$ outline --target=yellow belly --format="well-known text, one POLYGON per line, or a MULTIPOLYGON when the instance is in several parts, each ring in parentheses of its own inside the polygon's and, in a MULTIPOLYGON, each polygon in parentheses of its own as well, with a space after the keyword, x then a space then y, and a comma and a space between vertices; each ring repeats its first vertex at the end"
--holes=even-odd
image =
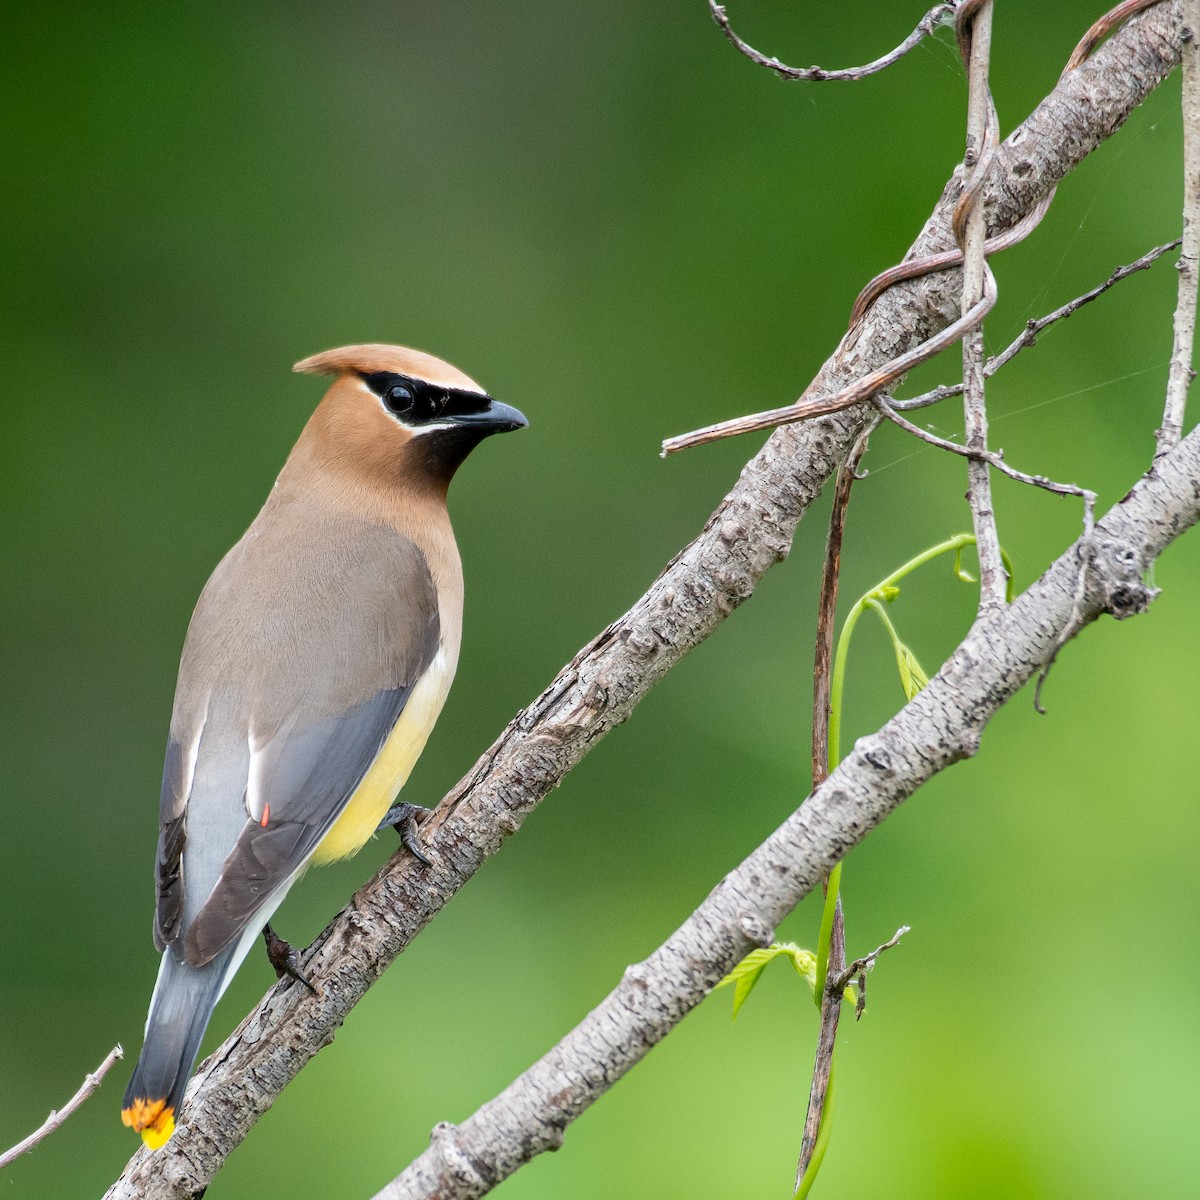
POLYGON ((344 810, 316 849, 310 861, 319 865, 345 858, 357 852, 375 832, 381 820, 395 799, 420 755, 442 708, 452 680, 453 668, 448 666, 444 653, 440 651, 413 691, 398 721, 344 810))

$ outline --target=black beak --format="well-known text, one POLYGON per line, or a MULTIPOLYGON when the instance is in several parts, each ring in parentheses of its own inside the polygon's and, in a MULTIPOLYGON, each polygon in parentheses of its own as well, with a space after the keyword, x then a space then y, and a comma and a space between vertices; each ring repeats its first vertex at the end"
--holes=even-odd
POLYGON ((490 400, 487 408, 480 412, 466 413, 456 413, 446 418, 462 428, 476 430, 482 434, 509 432, 528 426, 528 421, 520 411, 513 407, 495 400, 490 400))

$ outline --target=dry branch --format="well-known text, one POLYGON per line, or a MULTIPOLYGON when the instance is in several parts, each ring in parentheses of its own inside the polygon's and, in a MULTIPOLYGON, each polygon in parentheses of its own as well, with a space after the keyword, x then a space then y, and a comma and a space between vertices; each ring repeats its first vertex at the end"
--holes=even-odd
POLYGON ((835 978, 827 982, 827 991, 842 993, 851 982, 857 980, 858 994, 856 1005, 856 1019, 860 1018, 865 1010, 866 978, 882 955, 897 946, 904 935, 910 932, 910 927, 902 925, 891 938, 866 955, 853 961, 835 978))
MULTIPOLYGON (((646 692, 751 593, 764 573, 787 554, 796 525, 872 414, 861 407, 774 432, 695 540, 677 555, 641 599, 572 660, 541 696, 517 716, 422 829, 435 865, 425 870, 398 856, 364 886, 306 954, 303 966, 321 985, 320 997, 277 985, 201 1068, 192 1084, 175 1137, 156 1156, 140 1150, 108 1193, 109 1198, 199 1197, 229 1154, 309 1059, 332 1039, 347 1014, 393 959, 601 736, 626 719, 646 692)), ((1121 28, 1089 62, 1066 78, 999 150, 984 195, 990 228, 1005 228, 1019 221, 1094 148, 1108 138, 1178 63, 1179 3, 1164 3, 1121 28)), ((895 287, 879 299, 824 366, 814 385, 828 395, 935 334, 958 317, 960 274, 950 270, 895 287)), ((928 255, 953 246, 949 215, 960 186, 953 179, 909 254, 928 255)))
POLYGON ((1197 310, 1197 294, 1200 281, 1200 0, 1184 0, 1182 42, 1183 87, 1182 92, 1184 190, 1182 246, 1179 264, 1178 294, 1173 326, 1173 345, 1163 421, 1158 432, 1156 454, 1162 455, 1181 438, 1188 390, 1195 373, 1192 367, 1197 310))
MULTIPOLYGON (((814 679, 812 725, 812 785, 815 790, 829 775, 833 659, 842 544, 850 495, 869 436, 876 424, 872 421, 859 436, 836 475, 818 605, 817 629, 814 653, 814 679)), ((796 1174, 797 1192, 816 1148, 820 1127, 825 1117, 832 1070, 832 1060, 841 1009, 841 991, 832 992, 827 986, 819 999, 820 1024, 796 1174)), ((845 969, 845 923, 840 894, 836 900, 829 940, 826 977, 839 975, 845 969)), ((828 876, 822 883, 827 893, 832 881, 828 876)))
POLYGON ((661 457, 737 435, 805 422, 854 407, 899 383, 909 371, 956 343, 970 330, 977 327, 995 304, 996 292, 994 277, 987 271, 984 294, 976 303, 951 322, 889 361, 829 394, 818 388, 816 380, 811 384, 799 401, 782 407, 727 420, 664 440, 661 445, 661 457))
POLYGON ((832 990, 830 980, 841 976, 845 969, 845 926, 843 905, 838 895, 830 937, 826 982, 820 997, 818 1034, 810 1083, 810 1089, 794 1180, 794 1191, 799 1192, 817 1152, 822 1126, 831 1119, 832 1100, 833 1060, 845 989, 832 990))
POLYGON ((52 1110, 47 1118, 39 1128, 8 1150, 0 1154, 0 1170, 7 1166, 17 1158, 29 1151, 59 1128, 100 1086, 105 1076, 114 1064, 123 1057, 123 1049, 119 1043, 109 1053, 97 1069, 85 1077, 84 1082, 62 1109, 52 1110))
POLYGON ((788 66, 776 58, 766 56, 745 42, 732 28, 725 8, 714 0, 709 0, 710 13, 726 38, 741 53, 757 65, 770 69, 784 79, 791 81, 823 82, 836 81, 855 82, 886 69, 905 56, 954 13, 954 3, 944 3, 935 6, 924 15, 908 37, 886 54, 862 66, 830 70, 819 67, 799 68, 788 66))
POLYGON ((646 960, 627 969, 620 983, 572 1032, 500 1094, 457 1127, 444 1124, 434 1130, 431 1146, 374 1200, 466 1200, 483 1195, 535 1155, 561 1145, 565 1128, 669 1033, 752 948, 772 942, 775 927, 844 855, 919 787, 943 769, 974 754, 989 719, 1055 655, 1063 630, 1073 627, 1078 577, 1085 578, 1083 624, 1107 611, 1119 619, 1144 611, 1154 594, 1141 577, 1165 547, 1200 518, 1200 433, 1198 429, 1158 462, 1096 526, 1094 538, 1080 538, 1015 603, 979 620, 929 684, 876 734, 860 739, 846 758, 782 826, 724 879, 678 930, 646 960))
POLYGON ((832 666, 835 642, 836 617, 840 580, 841 554, 850 495, 870 435, 878 423, 877 419, 869 423, 856 440, 838 471, 833 495, 819 595, 814 655, 814 676, 811 743, 812 747, 811 774, 813 786, 818 786, 828 776, 830 759, 830 726, 832 691, 832 666))
MULTIPOLYGON (((968 0, 958 9, 956 24, 969 84, 967 138, 964 160, 965 182, 955 213, 955 229, 964 257, 962 272, 962 309, 967 312, 983 297, 990 270, 986 260, 987 229, 980 191, 999 142, 998 120, 989 86, 989 73, 993 0, 968 0)), ((1004 606, 1007 578, 1001 555, 986 454, 988 428, 985 402, 983 329, 982 320, 962 337, 965 438, 969 454, 967 499, 971 511, 980 568, 980 613, 986 613, 1004 606)))
MULTIPOLYGON (((1180 246, 1181 242, 1177 240, 1156 247, 1131 263, 1119 267, 1101 284, 1041 317, 1029 319, 1021 333, 1003 351, 987 360, 984 367, 985 378, 990 377, 1007 364, 1023 350, 1036 346, 1038 337, 1050 326, 1073 315, 1076 311, 1100 297, 1124 279, 1135 273, 1147 269, 1164 254, 1180 246)), ((903 399, 892 398, 888 404, 894 411, 907 412, 933 405, 963 393, 963 383, 941 385, 917 396, 903 399)))
POLYGON ((1027 473, 1012 467, 1004 460, 1000 452, 969 448, 929 432, 909 421, 896 411, 890 403, 878 398, 874 404, 887 419, 912 436, 944 451, 987 464, 1019 483, 1037 487, 1058 495, 1073 495, 1088 500, 1092 493, 1075 485, 1056 482, 1045 476, 1027 473))
MULTIPOLYGON (((988 270, 982 296, 973 307, 964 306, 956 324, 855 381, 829 396, 814 381, 795 404, 727 420, 663 441, 662 456, 737 435, 801 421, 849 407, 892 387, 913 367, 930 359, 948 345, 976 330, 995 301, 995 284, 988 270)), ((883 294, 899 284, 963 265, 967 218, 973 211, 978 219, 977 198, 989 175, 997 120, 989 95, 987 128, 989 136, 976 168, 969 172, 954 210, 953 227, 958 247, 917 254, 912 249, 904 261, 880 273, 861 290, 854 304, 850 321, 851 332, 883 294)), ((1064 68, 1059 84, 1086 62, 1106 37, 1135 15, 1161 4, 1166 0, 1124 0, 1095 23, 1077 45, 1064 68)), ((988 256, 1019 243, 1033 231, 1046 213, 1055 193, 1052 186, 1015 219, 997 226, 997 232, 985 238, 973 253, 988 256)), ((956 6, 956 32, 965 63, 971 62, 969 27, 984 0, 961 0, 956 6)), ((972 165, 972 146, 968 145, 967 167, 972 165)), ((980 295, 980 288, 971 288, 972 294, 980 295)))

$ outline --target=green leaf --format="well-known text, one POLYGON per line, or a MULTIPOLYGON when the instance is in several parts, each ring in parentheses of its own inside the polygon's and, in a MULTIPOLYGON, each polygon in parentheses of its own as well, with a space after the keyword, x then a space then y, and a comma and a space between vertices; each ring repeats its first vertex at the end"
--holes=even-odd
POLYGON ((900 679, 906 700, 910 700, 924 687, 928 684, 928 677, 910 648, 900 639, 895 627, 883 606, 877 598, 871 597, 865 602, 878 616, 892 643, 897 663, 900 679))
POLYGON ((899 675, 906 700, 910 701, 928 684, 929 680, 921 665, 909 647, 897 639, 894 644, 899 675))
POLYGON ((750 993, 757 984, 766 965, 781 952, 781 948, 773 946, 769 948, 759 948, 749 954, 727 975, 716 986, 720 988, 731 984, 735 987, 732 1016, 734 1020, 750 993))
POLYGON ((733 1003, 733 1018, 736 1019, 738 1012, 758 982, 766 966, 774 959, 782 956, 789 958, 798 974, 804 979, 811 992, 815 985, 816 958, 812 953, 793 944, 774 943, 770 947, 753 950, 728 974, 717 984, 717 988, 733 985, 735 989, 733 1003))
POLYGON ((816 956, 811 952, 790 944, 786 944, 789 956, 796 971, 807 983, 811 989, 815 983, 816 956))

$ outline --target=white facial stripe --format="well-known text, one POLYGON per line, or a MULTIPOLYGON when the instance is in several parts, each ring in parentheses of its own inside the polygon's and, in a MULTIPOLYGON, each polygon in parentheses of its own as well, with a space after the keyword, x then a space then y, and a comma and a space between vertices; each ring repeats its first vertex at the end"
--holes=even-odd
POLYGON ((411 432, 415 432, 413 428, 397 418, 395 414, 388 409, 381 396, 376 395, 366 383, 365 381, 359 380, 357 385, 381 407, 387 417, 395 423, 405 429, 411 432))
POLYGON ((458 427, 455 422, 445 421, 415 426, 411 426, 398 422, 411 432, 414 437, 420 436, 434 431, 450 429, 458 427))

